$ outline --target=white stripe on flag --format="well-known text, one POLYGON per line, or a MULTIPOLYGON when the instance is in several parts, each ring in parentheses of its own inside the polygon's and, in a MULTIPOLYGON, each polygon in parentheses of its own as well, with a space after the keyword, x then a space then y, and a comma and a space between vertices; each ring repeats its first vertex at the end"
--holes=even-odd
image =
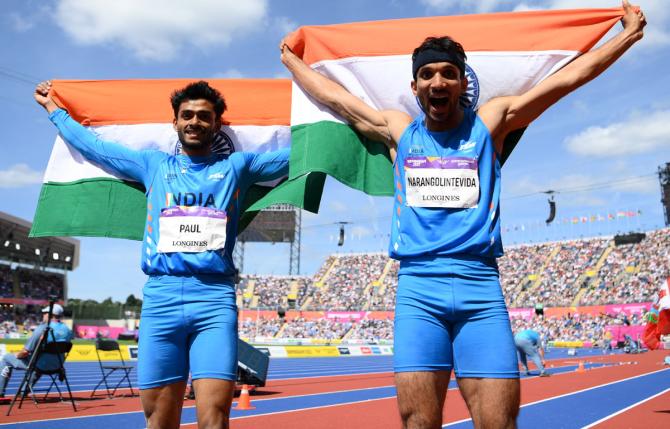
MULTIPOLYGON (((178 139, 172 124, 136 124, 132 125, 108 125, 89 128, 103 140, 108 141, 114 141, 136 150, 145 150, 150 149, 173 153, 178 139)), ((84 179, 101 178, 119 178, 119 176, 110 174, 96 165, 89 162, 77 151, 68 146, 59 135, 54 145, 44 177, 44 183, 62 182, 71 182, 84 179)), ((237 126, 229 127, 225 126, 221 128, 233 142, 236 151, 242 151, 262 153, 290 147, 290 126, 237 126)))
MULTIPOLYGON (((313 68, 333 80, 343 85, 347 90, 378 110, 392 109, 404 111, 415 117, 421 112, 411 90, 411 55, 394 55, 394 56, 352 57, 336 60, 326 60, 314 64, 313 68)), ((536 85, 546 77, 562 67, 574 58, 579 52, 571 51, 553 50, 551 51, 508 51, 474 52, 468 53, 468 64, 475 72, 480 93, 478 101, 478 106, 494 97, 521 94, 536 85)), ((345 122, 324 106, 317 105, 294 82, 293 86, 291 114, 292 126, 322 121, 345 122)))

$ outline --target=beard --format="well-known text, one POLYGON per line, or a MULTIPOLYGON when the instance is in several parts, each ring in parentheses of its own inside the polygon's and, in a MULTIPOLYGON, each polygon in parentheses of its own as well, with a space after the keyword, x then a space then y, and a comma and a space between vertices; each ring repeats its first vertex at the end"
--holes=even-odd
POLYGON ((201 138, 198 140, 187 140, 184 130, 177 131, 178 137, 183 149, 193 150, 197 151, 205 149, 211 146, 214 139, 214 131, 208 130, 204 131, 201 138))

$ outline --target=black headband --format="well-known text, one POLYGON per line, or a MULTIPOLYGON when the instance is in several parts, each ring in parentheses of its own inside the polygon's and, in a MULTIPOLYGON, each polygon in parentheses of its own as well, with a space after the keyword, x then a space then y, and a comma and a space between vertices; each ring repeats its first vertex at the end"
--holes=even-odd
POLYGON ((428 49, 419 52, 413 60, 412 69, 413 78, 416 80, 418 70, 423 66, 427 64, 441 62, 448 62, 455 65, 461 71, 461 77, 465 76, 465 62, 463 57, 459 55, 453 55, 448 52, 432 49, 428 49))

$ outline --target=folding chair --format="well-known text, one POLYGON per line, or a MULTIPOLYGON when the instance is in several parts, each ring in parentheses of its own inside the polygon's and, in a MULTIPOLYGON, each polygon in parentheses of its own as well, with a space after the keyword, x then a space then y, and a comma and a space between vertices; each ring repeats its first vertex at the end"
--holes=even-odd
POLYGON ((76 406, 74 401, 64 365, 67 355, 71 351, 73 344, 69 341, 55 341, 48 342, 43 346, 37 349, 38 351, 33 359, 27 369, 16 368, 16 370, 24 370, 25 374, 17 392, 6 414, 9 415, 16 400, 20 397, 19 410, 29 392, 36 406, 38 403, 34 386, 43 374, 50 378, 51 382, 43 398, 45 401, 54 386, 58 392, 59 398, 63 402, 63 395, 61 390, 58 385, 57 381, 65 382, 71 403, 75 412, 77 411, 76 406), (40 358, 46 355, 55 355, 59 363, 58 368, 52 369, 40 368, 40 358))
POLYGON ((96 353, 101 371, 102 375, 102 379, 100 381, 95 387, 90 396, 94 396, 97 389, 104 383, 109 398, 113 397, 116 391, 125 379, 126 380, 132 396, 135 396, 130 379, 130 374, 133 368, 131 365, 127 365, 124 359, 119 345, 117 341, 111 340, 98 339, 96 342, 96 353), (100 351, 109 352, 117 351, 121 365, 107 365, 103 363, 100 357, 100 351), (108 378, 117 371, 121 371, 123 375, 110 394, 110 388, 108 382, 108 378))

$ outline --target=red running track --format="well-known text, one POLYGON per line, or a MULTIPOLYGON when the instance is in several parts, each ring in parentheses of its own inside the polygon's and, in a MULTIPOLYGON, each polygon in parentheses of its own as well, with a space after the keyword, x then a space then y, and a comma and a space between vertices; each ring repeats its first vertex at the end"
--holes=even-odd
MULTIPOLYGON (((390 398, 304 410, 301 410, 301 395, 361 389, 393 385, 393 375, 389 373, 379 374, 339 376, 272 381, 253 396, 251 401, 284 397, 295 397, 294 410, 261 416, 235 418, 231 423, 232 429, 259 428, 289 428, 293 429, 334 428, 400 428, 395 398, 390 398)), ((638 363, 602 367, 581 373, 573 372, 559 374, 546 378, 531 378, 522 380, 522 404, 529 404, 550 399, 562 395, 662 369, 661 363, 666 352, 649 352, 641 355, 618 355, 598 357, 588 357, 580 360, 591 362, 627 363, 636 361, 638 363)), ((77 393, 76 397, 79 411, 74 413, 69 403, 54 403, 35 405, 28 401, 21 410, 14 410, 11 417, 0 416, 0 423, 17 422, 142 411, 139 398, 88 399, 89 393, 77 393)), ((629 427, 670 427, 670 392, 666 391, 657 397, 641 403, 593 427, 602 428, 629 427)), ((443 420, 445 424, 470 418, 464 403, 456 388, 449 391, 443 420)), ((579 358, 551 361, 552 366, 557 367, 576 362, 579 358)), ((185 407, 193 407, 194 401, 185 401, 185 407)), ((183 427, 196 428, 195 423, 183 427)))

